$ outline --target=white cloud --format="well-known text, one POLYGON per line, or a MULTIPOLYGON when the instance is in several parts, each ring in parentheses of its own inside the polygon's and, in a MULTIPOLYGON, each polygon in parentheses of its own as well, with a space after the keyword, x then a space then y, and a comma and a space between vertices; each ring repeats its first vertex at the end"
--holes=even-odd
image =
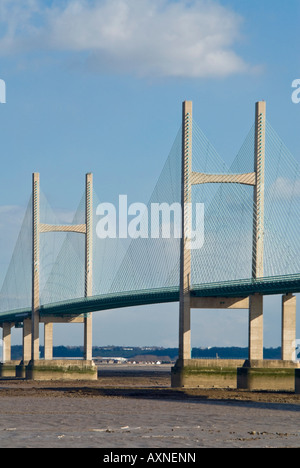
POLYGON ((277 199, 287 200, 292 199, 296 197, 300 197, 300 180, 298 179, 293 180, 283 177, 278 177, 275 181, 271 186, 270 189, 270 193, 277 199))
POLYGON ((2 54, 16 52, 22 50, 54 50, 88 54, 87 65, 99 71, 109 71, 145 76, 204 77, 226 76, 231 74, 249 71, 250 67, 234 51, 234 47, 240 37, 241 17, 229 9, 219 5, 217 1, 199 0, 71 0, 62 1, 54 0, 48 8, 41 0, 27 0, 22 2, 15 0, 2 0, 0 8, 0 49, 2 54))

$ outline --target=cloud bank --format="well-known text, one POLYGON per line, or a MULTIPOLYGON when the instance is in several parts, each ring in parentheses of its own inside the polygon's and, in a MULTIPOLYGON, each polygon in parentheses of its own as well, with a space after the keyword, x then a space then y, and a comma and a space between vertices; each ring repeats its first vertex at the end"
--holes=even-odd
POLYGON ((222 77, 249 71, 251 67, 233 50, 240 37, 242 18, 228 8, 223 7, 214 0, 54 0, 50 1, 34 0, 2 0, 0 6, 0 55, 9 55, 19 53, 56 51, 83 54, 87 66, 98 72, 110 72, 151 77, 187 77, 191 78, 222 77))

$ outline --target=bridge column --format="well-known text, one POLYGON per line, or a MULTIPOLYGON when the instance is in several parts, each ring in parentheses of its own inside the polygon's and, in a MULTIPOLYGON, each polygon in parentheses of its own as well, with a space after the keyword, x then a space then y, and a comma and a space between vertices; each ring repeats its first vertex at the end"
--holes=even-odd
POLYGON ((11 359, 11 329, 16 324, 6 322, 1 325, 3 329, 3 348, 2 363, 0 363, 0 378, 15 377, 16 375, 16 366, 19 361, 15 361, 11 359))
POLYGON ((92 360, 92 318, 91 314, 86 314, 86 316, 84 319, 84 359, 87 360, 92 360))
MULTIPOLYGON (((90 172, 86 176, 86 236, 85 249, 85 297, 89 297, 92 296, 92 282, 93 284, 92 270, 93 266, 92 261, 93 239, 93 176, 90 172)), ((87 313, 84 317, 84 360, 92 360, 92 313, 87 313)))
POLYGON ((31 359, 31 352, 32 328, 31 319, 25 319, 23 323, 23 339, 22 337, 23 344, 23 363, 28 363, 31 359))
POLYGON ((22 357, 22 361, 17 364, 16 367, 16 377, 21 378, 25 378, 26 376, 26 367, 29 363, 31 361, 32 343, 32 322, 30 318, 24 320, 23 323, 22 346, 23 345, 22 357))
POLYGON ((52 360, 53 358, 53 323, 44 323, 44 359, 47 360, 52 360))
POLYGON ((249 309, 249 360, 263 360, 263 296, 259 294, 254 294, 256 295, 250 296, 249 309))
POLYGON ((190 241, 191 221, 191 183, 192 161, 192 101, 186 101, 183 103, 182 120, 182 165, 181 192, 182 230, 180 260, 180 284, 179 337, 179 360, 186 360, 191 359, 191 336, 190 299, 191 261, 190 241))
POLYGON ((3 362, 5 363, 9 361, 11 361, 11 332, 12 324, 10 323, 3 323, 3 362))
POLYGON ((296 329, 296 296, 291 294, 287 294, 282 297, 282 361, 291 361, 295 360, 295 351, 296 329))

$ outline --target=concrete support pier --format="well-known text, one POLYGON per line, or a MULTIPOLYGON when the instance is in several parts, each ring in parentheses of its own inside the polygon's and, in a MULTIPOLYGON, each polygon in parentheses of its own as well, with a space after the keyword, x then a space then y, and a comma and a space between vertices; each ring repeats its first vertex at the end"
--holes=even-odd
POLYGON ((12 324, 10 323, 3 323, 3 362, 5 363, 11 361, 11 332, 12 324))
POLYGON ((272 360, 253 360, 251 361, 246 361, 242 367, 237 369, 237 385, 238 389, 244 389, 252 391, 284 391, 295 392, 295 372, 300 372, 300 364, 292 361, 272 360))
POLYGON ((183 367, 181 362, 177 361, 175 365, 172 369, 171 378, 171 387, 204 388, 226 388, 237 389, 237 368, 242 366, 245 362, 242 360, 228 359, 191 359, 185 361, 183 367))
POLYGON ((263 360, 263 328, 262 297, 255 295, 250 298, 250 305, 252 303, 252 309, 250 308, 249 333, 249 359, 244 363, 243 367, 237 369, 237 385, 238 389, 274 391, 295 391, 297 388, 297 377, 299 374, 300 363, 296 361, 295 351, 296 341, 296 296, 290 294, 282 295, 282 321, 281 360, 263 360))
POLYGON ((44 358, 46 361, 53 360, 53 323, 49 322, 44 324, 44 358))
POLYGON ((263 296, 259 294, 255 294, 249 298, 249 355, 249 360, 263 360, 263 296))
POLYGON ((84 359, 88 361, 92 361, 92 318, 91 314, 85 314, 87 315, 84 319, 84 359))
POLYGON ((31 348, 32 332, 32 328, 31 319, 25 319, 23 323, 23 334, 22 338, 23 350, 23 354, 21 362, 16 366, 16 377, 21 378, 25 378, 26 376, 26 367, 31 359, 31 348))
POLYGON ((296 296, 291 294, 287 294, 282 297, 282 361, 294 361, 296 357, 295 355, 296 335, 296 296))
MULTIPOLYGON (((54 323, 82 324, 84 327, 84 340, 86 332, 85 321, 85 316, 70 316, 62 317, 49 316, 40 318, 40 323, 44 323, 44 359, 34 360, 29 359, 24 360, 17 366, 16 373, 17 377, 21 377, 31 380, 97 380, 97 368, 93 362, 91 357, 87 360, 85 355, 83 359, 53 359, 53 327, 54 323)), ((88 341, 88 346, 85 342, 84 350, 88 351, 88 355, 92 356, 92 343, 90 334, 88 341)), ((30 328, 30 324, 25 325, 24 321, 23 336, 26 337, 26 327, 30 328)), ((24 353, 23 359, 29 357, 24 353)))
POLYGON ((3 347, 2 354, 3 352, 2 361, 3 361, 0 365, 0 377, 5 378, 16 377, 16 366, 18 363, 18 361, 11 361, 11 330, 14 324, 7 322, 2 324, 2 341, 3 347))
POLYGON ((25 319, 23 323, 23 339, 22 337, 23 345, 23 362, 27 363, 30 361, 31 357, 31 329, 32 331, 31 319, 25 319))
POLYGON ((31 380, 49 381, 50 380, 97 380, 97 368, 93 361, 81 360, 64 360, 47 360, 31 361, 26 367, 26 379, 31 380))
POLYGON ((19 363, 19 361, 13 360, 9 360, 4 363, 0 363, 0 378, 15 378, 16 376, 16 367, 19 363))

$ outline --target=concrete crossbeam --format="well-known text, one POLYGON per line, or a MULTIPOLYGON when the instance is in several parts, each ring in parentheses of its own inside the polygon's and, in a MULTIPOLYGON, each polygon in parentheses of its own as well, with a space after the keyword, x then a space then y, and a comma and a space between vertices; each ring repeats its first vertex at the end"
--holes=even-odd
POLYGON ((196 185, 208 183, 234 183, 246 185, 255 186, 256 184, 256 172, 251 173, 239 174, 208 174, 202 173, 192 172, 192 179, 191 181, 192 185, 196 185))

